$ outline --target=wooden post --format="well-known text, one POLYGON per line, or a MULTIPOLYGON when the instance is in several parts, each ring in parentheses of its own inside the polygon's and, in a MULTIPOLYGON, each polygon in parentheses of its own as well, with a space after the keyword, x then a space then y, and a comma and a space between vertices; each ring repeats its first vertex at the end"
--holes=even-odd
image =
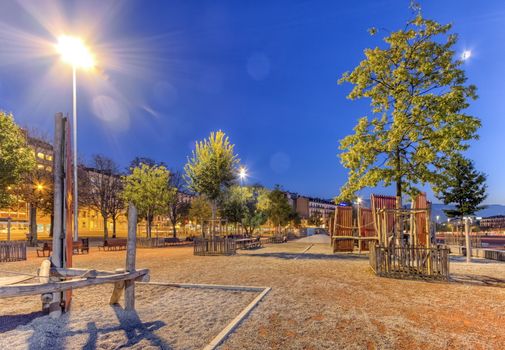
POLYGON ((358 201, 357 208, 357 220, 358 238, 358 253, 361 254, 361 246, 362 242, 361 237, 361 215, 360 204, 358 201))
MULTIPOLYGON (((55 130, 54 145, 53 166, 54 188, 53 207, 54 224, 53 231, 53 251, 50 259, 52 266, 62 268, 63 264, 62 235, 64 231, 64 194, 63 179, 64 175, 63 170, 63 150, 64 146, 63 142, 64 122, 62 113, 55 114, 55 130)), ((62 311, 60 304, 62 297, 62 292, 53 293, 52 301, 49 306, 49 312, 51 317, 56 318, 60 316, 62 311)))
MULTIPOLYGON (((114 288, 109 302, 111 305, 118 304, 121 297, 123 293, 123 290, 125 285, 125 281, 122 280, 114 283, 114 288)), ((115 273, 123 273, 126 271, 123 269, 115 269, 115 273)))
MULTIPOLYGON (((45 259, 41 264, 39 271, 39 282, 42 283, 49 283, 49 279, 50 273, 51 263, 49 259, 45 259)), ((49 312, 50 308, 50 305, 53 299, 53 293, 46 293, 41 295, 42 307, 42 311, 45 313, 49 312)))
MULTIPOLYGON (((128 235, 127 246, 126 267, 126 271, 131 272, 135 271, 136 247, 136 237, 137 215, 137 210, 135 206, 130 202, 128 210, 128 235)), ((125 280, 125 310, 135 310, 135 280, 125 280)))

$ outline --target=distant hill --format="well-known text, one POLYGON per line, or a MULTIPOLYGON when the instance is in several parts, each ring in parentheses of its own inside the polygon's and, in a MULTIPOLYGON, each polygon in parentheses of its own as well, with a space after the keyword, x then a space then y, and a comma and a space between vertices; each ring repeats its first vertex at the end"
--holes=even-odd
MULTIPOLYGON (((486 206, 486 208, 476 213, 476 216, 481 217, 485 217, 499 215, 505 215, 505 205, 495 204, 491 204, 486 206)), ((432 217, 434 220, 438 214, 440 216, 439 221, 441 223, 447 221, 447 217, 442 209, 453 209, 455 206, 447 206, 443 204, 432 204, 432 217)))
MULTIPOLYGON (((484 209, 476 213, 476 216, 483 217, 493 216, 498 215, 505 215, 505 205, 495 204, 490 204, 484 209)), ((443 222, 447 221, 447 217, 445 214, 444 209, 453 209, 455 206, 441 204, 439 203, 433 203, 432 206, 432 219, 435 220, 436 216, 439 215, 439 223, 443 223, 443 222)), ((363 199, 363 207, 370 207, 370 199, 363 199)))

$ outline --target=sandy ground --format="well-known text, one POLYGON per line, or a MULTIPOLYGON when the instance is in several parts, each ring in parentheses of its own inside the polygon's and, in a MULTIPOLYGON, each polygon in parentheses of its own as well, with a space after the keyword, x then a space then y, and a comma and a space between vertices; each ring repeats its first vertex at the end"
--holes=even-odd
MULTIPOLYGON (((229 257, 193 257, 191 248, 138 249, 137 267, 150 268, 153 281, 254 285, 273 287, 271 291, 252 313, 222 345, 221 349, 456 349, 502 349, 505 342, 505 263, 480 261, 469 265, 457 259, 451 262, 452 282, 433 282, 377 278, 370 272, 366 255, 330 254, 329 245, 299 242, 292 242, 249 251, 240 251, 240 255, 229 257)), ((0 343, 7 340, 9 349, 37 349, 38 336, 47 328, 46 339, 64 334, 64 341, 52 341, 51 348, 80 348, 87 344, 95 344, 97 348, 153 348, 198 349, 209 340, 253 298, 255 294, 171 289, 151 290, 139 286, 138 318, 133 320, 121 316, 121 310, 106 305, 112 286, 104 286, 102 291, 83 289, 75 292, 74 312, 66 316, 55 333, 46 318, 36 318, 40 305, 38 297, 6 299, 0 301, 0 343), (84 307, 87 301, 93 307, 84 307)), ((91 254, 75 257, 76 266, 111 270, 124 264, 124 252, 100 252, 92 250, 91 254)), ((24 262, 0 264, 0 269, 34 272, 42 259, 31 258, 24 262)))

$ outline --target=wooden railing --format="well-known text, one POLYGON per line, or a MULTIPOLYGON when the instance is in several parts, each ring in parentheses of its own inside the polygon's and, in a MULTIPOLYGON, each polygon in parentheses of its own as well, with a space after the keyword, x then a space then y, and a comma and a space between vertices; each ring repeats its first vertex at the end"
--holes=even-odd
POLYGON ((371 266, 377 276, 406 278, 421 277, 449 279, 449 249, 440 247, 427 248, 421 247, 385 247, 377 245, 371 245, 369 257, 371 266))
POLYGON ((0 262, 6 262, 15 261, 26 260, 26 241, 0 241, 0 262))
POLYGON ((236 254, 236 244, 234 239, 228 238, 214 237, 209 238, 195 238, 194 243, 194 255, 201 255, 199 256, 208 255, 232 255, 236 254))

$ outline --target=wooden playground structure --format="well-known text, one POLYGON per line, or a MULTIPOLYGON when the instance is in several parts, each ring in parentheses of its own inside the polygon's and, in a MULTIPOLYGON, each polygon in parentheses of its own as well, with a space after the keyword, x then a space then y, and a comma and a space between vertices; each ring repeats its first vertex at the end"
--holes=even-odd
POLYGON ((126 263, 125 268, 114 271, 100 271, 93 269, 72 269, 73 242, 72 237, 71 176, 67 176, 71 173, 70 142, 70 137, 68 120, 58 113, 55 117, 54 176, 54 204, 53 208, 54 222, 54 231, 51 256, 43 261, 37 274, 29 274, 18 273, 14 271, 1 271, 13 276, 0 278, 0 298, 17 297, 32 295, 40 295, 42 302, 42 310, 49 313, 52 317, 59 317, 62 312, 70 309, 72 294, 72 290, 107 283, 114 283, 114 288, 110 300, 111 305, 117 303, 125 290, 125 310, 131 310, 135 309, 135 280, 148 281, 149 277, 149 270, 145 269, 135 270, 137 210, 131 203, 128 209, 128 233, 126 263), (38 279, 38 283, 21 283, 32 279, 38 279))
POLYGON ((430 219, 431 203, 426 200, 426 194, 422 193, 413 198, 410 208, 396 208, 396 197, 371 195, 371 208, 362 208, 359 204, 355 206, 338 206, 331 224, 331 241, 333 252, 354 252, 356 248, 358 252, 369 251, 370 265, 376 275, 390 277, 423 277, 448 279, 449 275, 449 250, 435 244, 430 219))
POLYGON ((218 219, 214 219, 212 220, 205 220, 202 224, 202 235, 199 237, 195 237, 193 242, 194 250, 194 255, 199 256, 232 255, 236 255, 236 247, 235 238, 228 238, 229 232, 226 220, 218 219))

